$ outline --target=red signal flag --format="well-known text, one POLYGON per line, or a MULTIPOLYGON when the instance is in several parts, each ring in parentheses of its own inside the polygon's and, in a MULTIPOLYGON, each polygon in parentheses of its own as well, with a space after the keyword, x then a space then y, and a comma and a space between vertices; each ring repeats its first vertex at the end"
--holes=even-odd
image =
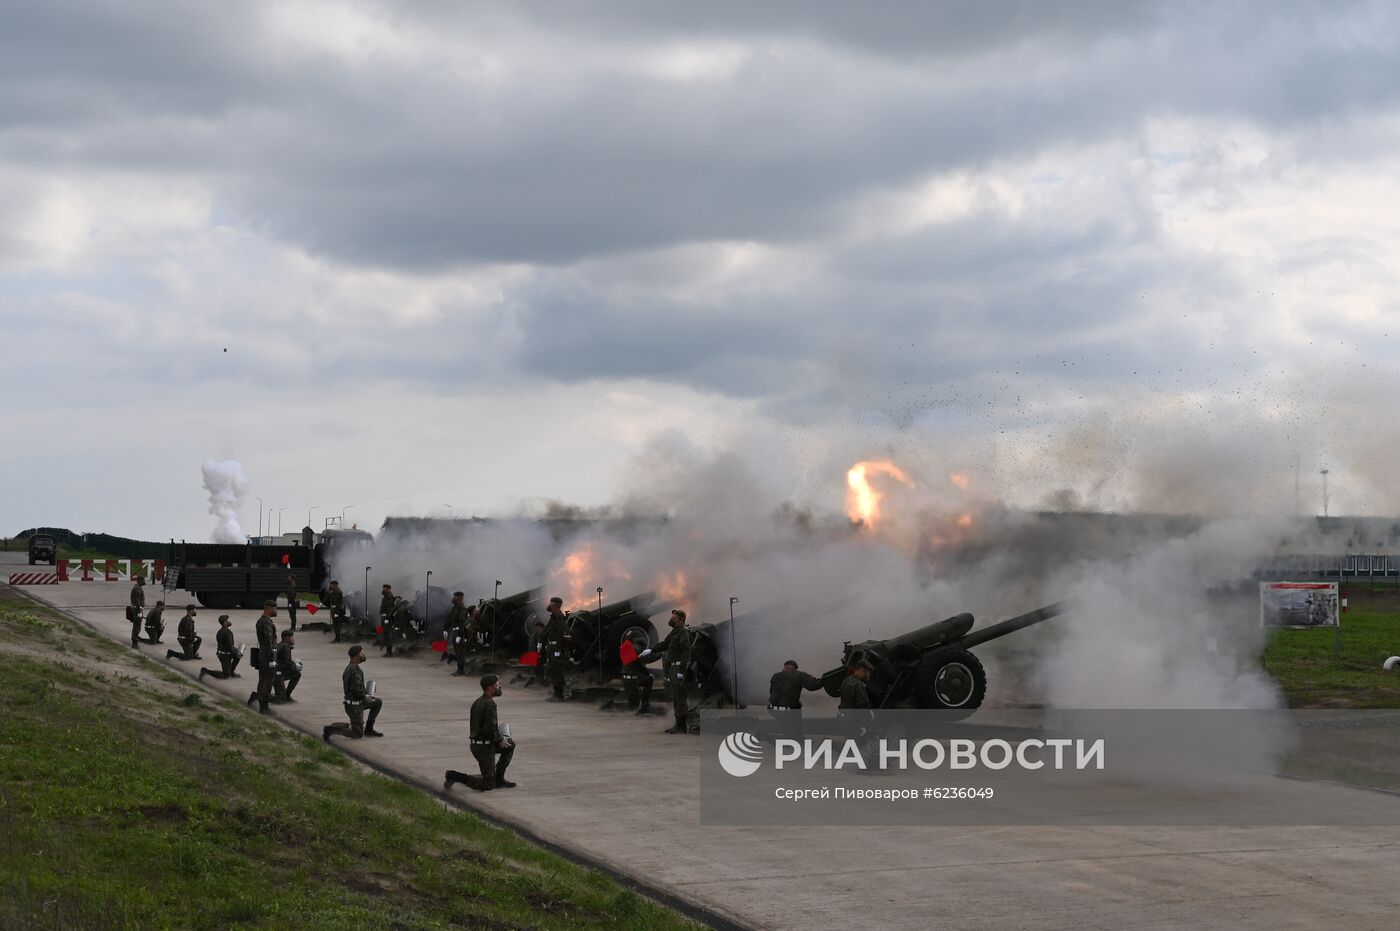
POLYGON ((283 555, 281 559, 282 564, 289 567, 290 561, 290 553, 283 555))
POLYGON ((445 640, 438 640, 431 643, 431 648, 434 652, 446 654, 448 647, 447 641, 445 640))
POLYGON ((320 607, 319 605, 309 603, 303 606, 309 613, 313 615, 316 614, 320 607))
POLYGON ((638 658, 638 653, 630 640, 623 639, 619 648, 620 657, 623 665, 627 665, 635 662, 638 658))
POLYGON ((532 651, 522 654, 519 660, 519 664, 525 666, 531 666, 538 667, 540 654, 536 651, 532 651))

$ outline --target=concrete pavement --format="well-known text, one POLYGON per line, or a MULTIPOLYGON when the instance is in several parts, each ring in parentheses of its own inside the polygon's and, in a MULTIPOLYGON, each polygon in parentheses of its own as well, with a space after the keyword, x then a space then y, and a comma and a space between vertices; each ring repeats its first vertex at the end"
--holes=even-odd
MULTIPOLYGON (((480 794, 458 786, 453 794, 489 815, 746 925, 765 928, 904 927, 1011 928, 1169 928, 1390 927, 1400 900, 1400 839, 1393 828, 1150 828, 1046 827, 849 829, 829 828, 701 827, 698 822, 698 760, 692 739, 661 734, 670 718, 599 712, 591 703, 546 704, 544 689, 508 688, 498 705, 520 745, 510 772, 519 789, 480 794)), ((433 653, 386 660, 369 646, 365 671, 385 703, 379 740, 333 740, 373 764, 435 787, 447 768, 473 771, 466 743, 468 706, 479 693, 475 678, 455 678, 433 653)), ((274 706, 274 716, 310 733, 342 719, 340 679, 346 649, 318 631, 298 634, 296 656, 306 664, 295 704, 274 706)), ((115 649, 130 649, 123 611, 129 583, 70 583, 27 590, 112 637, 115 649)), ((239 681, 206 680, 205 687, 245 700, 257 677, 247 668, 239 681)), ((216 666, 212 642, 219 610, 199 609, 206 665, 216 666)), ((253 643, 253 611, 229 610, 239 642, 253 643)), ((187 596, 168 597, 168 645, 187 596)), ((164 663, 166 646, 141 646, 142 652, 164 663)), ((167 662, 194 677, 201 663, 167 662)))

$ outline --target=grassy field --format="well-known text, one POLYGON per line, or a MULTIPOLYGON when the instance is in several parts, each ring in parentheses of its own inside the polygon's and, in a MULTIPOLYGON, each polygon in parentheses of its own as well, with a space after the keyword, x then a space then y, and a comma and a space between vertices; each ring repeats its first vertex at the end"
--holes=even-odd
POLYGON ((1381 667, 1387 657, 1400 654, 1400 597, 1393 592, 1359 592, 1349 593, 1353 609, 1342 615, 1340 662, 1334 655, 1336 636, 1332 629, 1281 630, 1272 632, 1263 660, 1268 672, 1277 679, 1285 691, 1291 708, 1400 708, 1400 672, 1384 672, 1381 667))
POLYGON ((364 771, 322 743, 285 730, 35 604, 0 588, 0 911, 0 928, 446 928, 694 928, 678 915, 620 887, 605 875, 578 867, 472 816, 444 807, 424 792, 364 771))

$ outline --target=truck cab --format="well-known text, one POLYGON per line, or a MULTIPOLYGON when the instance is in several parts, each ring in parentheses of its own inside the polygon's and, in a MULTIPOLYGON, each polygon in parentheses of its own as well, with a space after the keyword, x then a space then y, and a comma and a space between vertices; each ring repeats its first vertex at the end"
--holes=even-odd
POLYGON ((29 536, 28 541, 28 561, 30 565, 42 562, 46 562, 51 565, 56 565, 57 559, 57 544, 55 538, 49 534, 36 533, 29 536))

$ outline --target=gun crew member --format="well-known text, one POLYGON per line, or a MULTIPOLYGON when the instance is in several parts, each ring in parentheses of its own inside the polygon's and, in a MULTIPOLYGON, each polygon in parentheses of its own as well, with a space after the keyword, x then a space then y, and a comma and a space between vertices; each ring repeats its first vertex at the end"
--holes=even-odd
POLYGON ((687 615, 683 609, 674 609, 668 623, 671 629, 666 638, 654 648, 644 651, 639 658, 650 663, 658 655, 663 659, 663 674, 666 680, 668 696, 672 702, 675 724, 664 733, 673 734, 699 733, 698 723, 692 721, 692 712, 688 705, 689 689, 687 674, 691 666, 694 643, 694 631, 687 626, 687 615))
POLYGON ((143 576, 137 574, 130 592, 130 605, 139 609, 144 609, 146 602, 143 576))
POLYGON ((623 686, 628 700, 628 707, 638 715, 648 714, 650 710, 650 699, 654 684, 654 677, 640 657, 647 648, 645 636, 636 631, 629 639, 637 658, 623 666, 622 673, 623 686))
POLYGON ((546 678, 553 690, 547 701, 565 701, 566 675, 568 658, 565 654, 565 646, 571 639, 567 627, 567 618, 562 609, 562 597, 555 596, 550 599, 547 610, 549 617, 543 632, 545 652, 544 657, 546 678))
POLYGON ((459 782, 479 791, 507 788, 514 788, 517 784, 507 780, 504 775, 512 759, 515 746, 513 739, 502 733, 498 720, 495 699, 504 693, 497 674, 487 674, 480 679, 482 694, 472 705, 470 713, 470 749, 479 766, 480 777, 451 770, 445 772, 444 789, 450 791, 453 785, 459 782))
MULTIPOLYGON (((466 676, 465 667, 468 649, 468 610, 464 600, 464 591, 455 591, 453 595, 445 627, 446 637, 453 657, 456 663, 456 670, 453 674, 457 676, 466 676)), ((449 655, 444 652, 444 659, 449 655)))
POLYGON ((301 666, 292 656, 295 647, 294 638, 295 632, 290 629, 284 629, 281 634, 281 641, 276 650, 276 657, 274 669, 274 692, 277 699, 282 702, 295 702, 291 695, 301 679, 301 666))
POLYGON ((330 610, 333 635, 333 642, 342 642, 341 633, 346 614, 344 593, 340 588, 338 580, 330 580, 329 589, 322 599, 323 605, 330 610))
POLYGON ((255 625, 255 631, 258 644, 258 684, 256 690, 251 693, 247 703, 251 706, 257 700, 260 713, 267 714, 273 691, 275 673, 277 630, 273 619, 277 616, 275 601, 269 600, 264 602, 262 613, 255 625))
POLYGON ((197 614, 195 605, 188 604, 184 615, 179 622, 177 628, 177 640, 181 647, 181 651, 167 650, 167 659, 191 660, 200 659, 198 651, 203 639, 197 636, 195 628, 195 618, 197 614))
POLYGON ((328 742, 332 733, 344 733, 353 738, 384 736, 373 726, 382 708, 382 700, 367 692, 364 676, 360 667, 366 660, 362 647, 357 644, 348 649, 349 662, 342 676, 344 705, 350 722, 328 725, 323 728, 323 740, 328 742), (367 722, 364 715, 365 709, 370 710, 367 722))
POLYGON ((786 660, 781 671, 775 673, 770 679, 770 692, 768 708, 772 710, 800 710, 802 706, 801 699, 803 690, 815 691, 823 687, 821 680, 810 674, 799 670, 797 662, 793 660, 786 660))
POLYGON ((229 614, 219 615, 218 621, 220 628, 216 635, 216 653, 222 670, 216 671, 205 667, 201 668, 199 675, 201 681, 206 674, 221 679, 240 678, 235 671, 241 657, 235 644, 229 614))

